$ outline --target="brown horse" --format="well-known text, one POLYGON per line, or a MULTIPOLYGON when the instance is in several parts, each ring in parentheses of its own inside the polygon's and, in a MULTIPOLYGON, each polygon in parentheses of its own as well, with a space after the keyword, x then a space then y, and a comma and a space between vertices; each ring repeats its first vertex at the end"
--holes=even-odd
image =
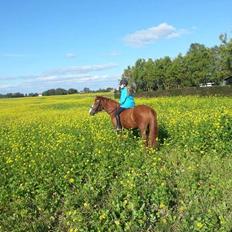
MULTIPOLYGON (((157 136, 158 132, 157 123, 157 117, 156 113, 152 108, 145 105, 139 105, 131 109, 125 110, 120 114, 120 118, 121 122, 123 128, 130 129, 138 128, 140 130, 141 136, 145 141, 146 146, 152 147, 156 146, 157 142, 157 136)), ((105 111, 110 115, 111 119, 113 125, 116 126, 116 123, 115 112, 119 107, 119 103, 114 100, 105 97, 99 96, 98 95, 95 99, 94 103, 89 112, 91 116, 92 115, 104 110, 105 111)))

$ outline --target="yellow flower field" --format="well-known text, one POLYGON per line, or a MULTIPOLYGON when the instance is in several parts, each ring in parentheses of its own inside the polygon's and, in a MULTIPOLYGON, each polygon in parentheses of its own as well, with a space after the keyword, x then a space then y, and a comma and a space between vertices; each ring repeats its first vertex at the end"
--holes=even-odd
MULTIPOLYGON (((136 104, 146 104, 154 108, 158 114, 159 134, 159 146, 157 150, 145 149, 141 140, 131 131, 125 131, 121 134, 117 134, 113 129, 108 115, 103 112, 91 118, 88 113, 89 107, 93 102, 95 94, 79 94, 75 95, 13 99, 0 99, 0 106, 0 218, 0 231, 232 231, 232 225, 232 141, 232 99, 225 97, 199 97, 145 98, 136 99, 136 104)), ((113 98, 110 93, 106 96, 113 98)))

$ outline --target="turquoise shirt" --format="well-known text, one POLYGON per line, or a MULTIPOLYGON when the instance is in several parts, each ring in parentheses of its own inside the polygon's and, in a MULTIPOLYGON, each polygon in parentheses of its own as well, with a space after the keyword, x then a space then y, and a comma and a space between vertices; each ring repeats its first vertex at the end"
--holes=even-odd
POLYGON ((125 108, 133 108, 135 106, 134 97, 131 95, 129 95, 128 91, 129 90, 125 87, 121 89, 121 93, 119 103, 120 103, 120 107, 125 108))

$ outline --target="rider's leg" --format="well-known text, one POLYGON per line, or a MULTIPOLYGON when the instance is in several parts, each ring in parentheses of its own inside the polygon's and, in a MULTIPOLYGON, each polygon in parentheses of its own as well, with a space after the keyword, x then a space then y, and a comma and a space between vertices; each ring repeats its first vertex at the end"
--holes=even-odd
POLYGON ((124 109, 125 111, 125 108, 121 108, 121 106, 115 113, 116 121, 117 125, 116 123, 116 128, 117 130, 121 130, 122 128, 122 126, 120 120, 120 114, 124 109))

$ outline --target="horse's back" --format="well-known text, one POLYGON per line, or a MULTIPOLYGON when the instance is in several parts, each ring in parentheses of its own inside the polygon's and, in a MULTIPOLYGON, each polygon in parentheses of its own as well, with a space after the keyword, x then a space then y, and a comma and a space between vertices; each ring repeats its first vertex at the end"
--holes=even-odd
POLYGON ((156 114, 155 110, 148 106, 144 105, 138 105, 133 108, 128 109, 122 112, 122 115, 127 115, 131 114, 135 115, 148 114, 156 115, 156 114))
POLYGON ((146 116, 146 117, 151 116, 149 117, 154 116, 156 116, 156 113, 154 109, 149 106, 143 105, 139 105, 135 107, 133 111, 135 112, 133 112, 136 116, 136 114, 146 116))
POLYGON ((151 120, 155 120, 156 116, 156 112, 150 107, 145 105, 138 105, 133 108, 128 109, 122 112, 120 118, 121 116, 121 119, 122 123, 128 125, 125 127, 135 127, 142 123, 148 124, 151 120))

